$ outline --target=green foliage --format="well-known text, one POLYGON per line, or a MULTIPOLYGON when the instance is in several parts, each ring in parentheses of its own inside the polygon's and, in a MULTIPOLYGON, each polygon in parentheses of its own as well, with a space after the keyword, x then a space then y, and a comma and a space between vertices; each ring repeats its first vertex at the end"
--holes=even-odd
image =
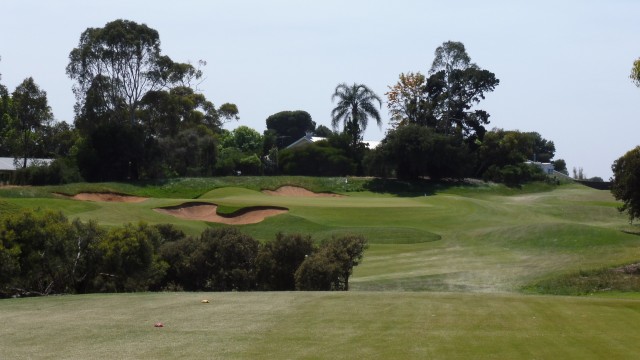
POLYGON ((232 146, 238 149, 242 152, 248 154, 255 154, 260 155, 262 152, 262 136, 258 132, 253 129, 246 126, 240 126, 233 130, 232 133, 231 144, 222 144, 226 147, 232 146))
POLYGON ((630 75, 629 76, 636 86, 640 87, 640 58, 634 61, 633 64, 630 75))
POLYGON ((522 164, 511 165, 507 165, 500 167, 493 165, 483 174, 484 180, 502 183, 508 186, 517 186, 530 181, 545 181, 546 176, 539 167, 534 165, 521 163, 522 164))
POLYGON ((41 129, 51 121, 53 117, 50 107, 48 105, 46 92, 40 89, 33 79, 29 77, 22 82, 15 90, 12 94, 12 104, 13 114, 17 122, 17 130, 21 135, 22 140, 18 152, 22 155, 24 168, 27 164, 27 158, 32 157, 33 152, 32 148, 37 141, 41 136, 41 129))
POLYGON ((624 204, 618 209, 622 212, 627 212, 630 222, 640 217, 640 146, 627 152, 626 154, 614 161, 612 166, 613 178, 611 191, 616 200, 621 200, 624 204))
POLYGON ((237 164, 236 169, 241 172, 242 175, 261 175, 262 171, 262 163, 260 159, 256 154, 254 154, 240 158, 237 164))
POLYGON ((292 175, 321 176, 344 176, 350 174, 354 174, 356 170, 356 164, 339 149, 329 146, 326 142, 310 144, 300 147, 280 151, 278 160, 281 173, 292 175))
POLYGON ((382 99, 365 85, 355 83, 349 86, 345 83, 338 84, 332 96, 332 101, 338 100, 336 107, 331 111, 332 125, 334 130, 341 121, 344 126, 344 132, 349 135, 351 148, 355 148, 362 140, 362 133, 367 127, 369 118, 375 119, 379 127, 382 124, 380 115, 373 102, 378 102, 379 106, 382 107, 382 99))
MULTIPOLYGON (((477 151, 477 161, 475 174, 487 180, 506 183, 512 186, 533 180, 545 180, 535 174, 535 169, 529 169, 523 162, 535 159, 540 162, 549 162, 553 157, 555 153, 554 143, 543 138, 535 132, 506 131, 502 129, 494 129, 486 134, 477 151)), ((564 161, 557 165, 562 166, 564 161)))
POLYGON ((199 238, 191 237, 165 244, 161 250, 162 258, 170 264, 166 282, 179 284, 186 290, 230 291, 235 290, 245 291, 255 289, 255 262, 259 245, 258 241, 249 236, 240 233, 237 229, 229 227, 214 229, 206 229, 199 238))
POLYGON ((352 273, 354 267, 358 265, 362 259, 364 251, 367 247, 367 241, 362 235, 348 234, 340 237, 335 237, 330 241, 324 242, 318 250, 304 260, 298 269, 295 274, 296 288, 300 290, 340 290, 349 291, 349 279, 352 273))
POLYGON ((320 125, 318 126, 317 126, 314 132, 315 136, 319 137, 323 137, 328 138, 334 134, 333 131, 326 126, 324 125, 320 125))
POLYGON ((128 224, 121 228, 111 229, 96 245, 96 250, 99 263, 99 274, 92 285, 95 290, 101 292, 118 292, 145 291, 162 279, 168 266, 165 262, 161 261, 156 252, 162 241, 157 229, 141 223, 136 226, 128 224))
POLYGON ((0 293, 7 295, 45 295, 53 293, 65 293, 74 291, 76 278, 77 262, 81 257, 80 241, 76 244, 74 228, 62 213, 45 212, 21 211, 11 216, 5 217, 0 224, 0 257, 2 261, 0 267, 0 277, 3 281, 0 286, 0 293))
POLYGON ((267 131, 273 131, 276 138, 276 146, 280 149, 286 148, 289 145, 304 136, 308 132, 314 132, 316 124, 312 119, 310 114, 305 111, 302 111, 283 111, 269 116, 266 120, 267 131))
POLYGON ((467 174, 470 161, 466 146, 462 145, 450 136, 436 133, 433 129, 415 124, 407 124, 389 132, 380 147, 376 150, 389 166, 394 168, 396 176, 400 179, 417 179, 423 176, 428 176, 434 179, 438 179, 446 177, 459 178, 467 174))
POLYGON ((157 90, 146 93, 141 101, 142 107, 139 116, 145 127, 145 132, 148 136, 152 136, 164 138, 172 138, 177 133, 181 131, 203 125, 212 131, 218 131, 221 127, 220 117, 217 112, 212 102, 208 101, 205 96, 186 86, 177 86, 168 90, 157 90))
POLYGON ((565 160, 563 159, 558 159, 553 161, 552 160, 553 167, 554 165, 554 170, 559 172, 563 174, 568 176, 569 175, 565 160))
POLYGON ((160 139, 159 144, 160 151, 157 161, 162 165, 162 177, 189 176, 210 176, 214 174, 218 156, 218 144, 211 130, 202 125, 200 126, 183 130, 173 136, 160 139))
POLYGON ((312 254, 314 250, 313 242, 310 236, 304 236, 300 234, 289 234, 277 233, 275 239, 262 245, 257 255, 256 262, 257 280, 259 285, 262 290, 295 290, 295 272, 308 255, 312 254))
POLYGON ((59 158, 48 164, 34 164, 25 168, 21 168, 15 171, 12 178, 11 183, 17 185, 52 185, 65 184, 75 182, 79 182, 83 180, 77 167, 70 158, 59 158))
POLYGON ((137 112, 141 105, 143 97, 148 93, 176 85, 183 85, 201 77, 203 73, 189 64, 174 63, 169 57, 161 55, 159 33, 146 25, 126 20, 116 20, 106 24, 103 28, 88 28, 81 34, 78 46, 70 52, 68 65, 66 69, 68 76, 76 82, 73 89, 78 101, 76 108, 78 118, 89 125, 96 121, 101 121, 98 125, 108 122, 115 122, 121 124, 128 119, 132 126, 136 122, 137 112))

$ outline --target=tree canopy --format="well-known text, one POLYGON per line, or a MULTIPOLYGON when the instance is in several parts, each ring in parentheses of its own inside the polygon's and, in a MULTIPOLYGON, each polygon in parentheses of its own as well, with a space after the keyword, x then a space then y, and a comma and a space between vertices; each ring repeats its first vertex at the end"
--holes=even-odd
POLYGON ((613 176, 612 188, 611 191, 616 200, 621 200, 624 204, 618 209, 622 212, 626 211, 631 222, 635 219, 640 218, 640 146, 631 150, 615 161, 612 166, 613 176))
POLYGON ((640 57, 639 59, 635 60, 632 67, 630 77, 636 86, 640 87, 640 57))
POLYGON ((133 124, 136 119, 136 112, 144 96, 151 91, 157 91, 171 85, 189 85, 192 80, 200 78, 203 73, 189 64, 173 62, 169 57, 161 54, 159 33, 146 25, 127 20, 116 20, 106 24, 103 28, 88 28, 81 34, 78 46, 70 52, 67 75, 76 82, 73 88, 77 100, 76 111, 78 115, 98 110, 111 121, 123 122, 127 119, 133 124))
POLYGON ((349 85, 342 83, 336 87, 331 101, 337 100, 336 107, 331 111, 332 125, 335 129, 341 121, 344 126, 344 132, 348 134, 351 138, 351 147, 355 149, 362 140, 362 133, 367 127, 369 118, 373 118, 379 127, 383 124, 378 110, 373 103, 377 102, 382 107, 382 99, 364 84, 355 84, 349 85))
POLYGON ((46 92, 40 89, 31 76, 22 82, 15 90, 12 94, 13 108, 14 117, 17 119, 18 129, 22 135, 22 141, 21 148, 23 156, 23 168, 27 166, 27 159, 30 155, 30 137, 35 135, 34 131, 41 128, 52 120, 53 116, 47 100, 46 92))
POLYGON ((267 131, 271 130, 275 132, 277 148, 281 149, 284 148, 304 136, 308 132, 312 132, 316 129, 316 124, 309 113, 305 111, 297 110, 299 111, 282 111, 269 116, 266 120, 267 131))
POLYGON ((390 87, 386 94, 388 99, 388 106, 394 126, 400 126, 411 123, 434 128, 437 132, 447 135, 454 135, 473 143, 477 139, 482 139, 486 131, 484 127, 489 123, 489 114, 485 111, 471 108, 485 98, 485 93, 493 91, 499 82, 494 73, 482 69, 472 62, 463 44, 459 42, 447 41, 435 50, 435 57, 429 72, 429 77, 416 73, 401 74, 398 83, 390 87))

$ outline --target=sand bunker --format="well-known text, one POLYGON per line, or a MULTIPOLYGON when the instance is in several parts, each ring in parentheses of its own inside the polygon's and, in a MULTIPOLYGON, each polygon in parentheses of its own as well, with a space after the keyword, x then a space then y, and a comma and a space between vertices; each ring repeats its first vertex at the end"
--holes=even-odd
POLYGON ((88 201, 105 202, 114 202, 135 203, 142 202, 148 199, 144 197, 131 196, 112 193, 80 193, 69 197, 76 200, 88 201))
POLYGON ((270 190, 263 190, 262 192, 269 195, 280 196, 303 197, 343 197, 343 195, 336 194, 332 193, 316 193, 300 187, 290 186, 282 186, 274 191, 270 190))
POLYGON ((285 208, 273 207, 252 207, 243 209, 233 214, 222 216, 217 213, 217 205, 209 203, 196 202, 193 202, 171 207, 159 208, 153 209, 157 212, 170 215, 187 220, 197 220, 227 224, 232 225, 241 225, 258 223, 269 217, 285 213, 289 211, 285 208))

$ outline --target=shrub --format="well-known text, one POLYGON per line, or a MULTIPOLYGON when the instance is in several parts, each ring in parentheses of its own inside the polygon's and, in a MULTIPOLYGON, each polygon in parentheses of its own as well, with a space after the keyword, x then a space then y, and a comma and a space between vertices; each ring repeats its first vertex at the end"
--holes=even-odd
POLYGON ((160 244, 161 240, 159 232, 155 229, 142 223, 136 226, 128 224, 121 228, 111 229, 97 244, 98 263, 99 274, 94 280, 93 286, 96 291, 103 292, 146 291, 160 283, 166 271, 168 265, 159 258, 156 251, 160 244))
POLYGON ((2 282, 0 292, 5 295, 42 295, 71 292, 74 290, 74 265, 77 252, 77 247, 74 241, 74 228, 62 213, 49 211, 45 212, 24 211, 4 218, 0 226, 0 278, 2 282))
POLYGON ((262 245, 258 253, 256 261, 257 280, 260 288, 264 290, 295 290, 295 272, 308 255, 311 255, 314 250, 313 242, 310 236, 304 236, 300 234, 293 234, 285 235, 279 232, 274 240, 262 245))
POLYGON ((209 291, 252 290, 256 288, 255 277, 255 262, 259 245, 258 241, 234 228, 230 227, 213 229, 206 229, 199 238, 189 237, 178 241, 166 243, 162 246, 160 253, 163 260, 170 264, 164 283, 180 284, 186 291, 209 291))
POLYGON ((300 290, 342 290, 346 291, 350 288, 348 281, 354 267, 360 263, 364 251, 367 247, 367 240, 361 235, 349 234, 341 237, 334 237, 331 241, 323 243, 318 251, 306 259, 300 266, 295 275, 296 284, 296 288, 300 290))

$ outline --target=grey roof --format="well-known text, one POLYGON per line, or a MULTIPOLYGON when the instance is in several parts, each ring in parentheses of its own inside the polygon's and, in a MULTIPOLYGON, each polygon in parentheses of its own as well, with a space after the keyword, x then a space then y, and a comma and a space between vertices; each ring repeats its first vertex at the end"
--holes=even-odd
MULTIPOLYGON (((18 159, 18 167, 14 163, 14 157, 0 157, 0 171, 13 171, 20 167, 22 163, 23 159, 18 159)), ((30 166, 36 164, 50 164, 54 159, 48 159, 28 158, 27 161, 27 165, 30 166)))

